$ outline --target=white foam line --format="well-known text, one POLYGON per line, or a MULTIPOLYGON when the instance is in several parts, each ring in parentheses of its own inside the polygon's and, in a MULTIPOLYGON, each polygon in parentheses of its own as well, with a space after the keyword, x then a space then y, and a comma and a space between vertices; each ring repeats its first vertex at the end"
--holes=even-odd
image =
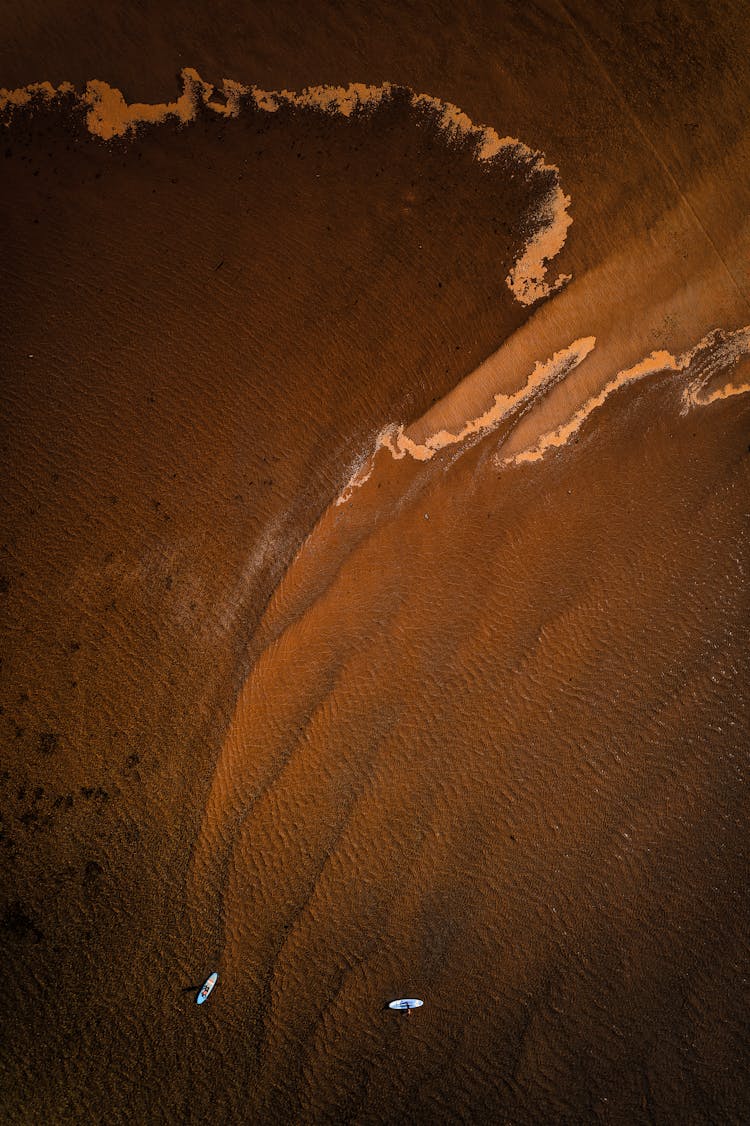
POLYGON ((83 94, 78 94, 69 82, 55 88, 47 81, 12 90, 0 89, 0 111, 8 125, 17 111, 32 107, 36 100, 51 102, 66 100, 86 108, 86 125, 91 134, 105 141, 133 135, 140 125, 162 123, 170 119, 184 125, 195 119, 202 108, 225 117, 238 117, 245 103, 262 112, 274 113, 285 106, 351 117, 357 113, 369 113, 400 91, 406 92, 415 111, 431 116, 452 141, 472 141, 477 162, 489 166, 509 158, 524 165, 528 174, 550 181, 538 206, 532 232, 505 282, 520 304, 530 305, 556 291, 570 279, 570 275, 560 275, 553 283, 546 280, 548 263, 563 247, 571 221, 568 211, 570 201, 559 185, 559 168, 544 161, 543 155, 513 137, 501 137, 491 126, 475 125, 458 106, 426 94, 420 94, 385 83, 381 87, 354 83, 347 86, 314 86, 301 91, 270 91, 224 78, 221 88, 222 100, 214 98, 214 87, 190 67, 181 71, 182 92, 174 101, 163 103, 127 103, 121 91, 100 80, 89 80, 83 94))
MULTIPOLYGON (((734 384, 729 380, 722 386, 706 392, 706 385, 717 372, 727 367, 731 367, 750 354, 750 325, 728 335, 712 334, 713 340, 721 336, 720 345, 712 354, 704 372, 690 382, 683 391, 683 411, 687 412, 691 408, 710 405, 718 401, 750 392, 750 383, 734 384)), ((697 354, 700 345, 692 352, 697 354)))
POLYGON ((387 450, 395 461, 408 456, 420 462, 431 460, 440 450, 465 443, 472 438, 480 438, 494 430, 505 420, 515 412, 529 406, 538 396, 547 392, 585 359, 594 348, 596 342, 594 337, 586 337, 577 340, 545 361, 537 362, 526 383, 517 391, 509 395, 502 393, 495 394, 492 406, 476 418, 468 420, 457 434, 441 429, 421 443, 416 442, 408 436, 403 425, 390 424, 378 433, 373 451, 368 460, 358 466, 336 502, 338 506, 349 500, 355 490, 365 484, 372 474, 376 457, 381 449, 387 450))
POLYGON ((521 464, 540 460, 551 449, 562 447, 576 434, 587 419, 602 406, 609 396, 629 384, 659 373, 688 371, 693 367, 698 367, 698 373, 685 387, 682 394, 683 410, 707 405, 718 400, 750 391, 750 384, 735 385, 728 383, 722 388, 705 393, 705 385, 716 372, 733 365, 750 352, 750 325, 729 334, 717 330, 710 333, 690 350, 678 356, 664 350, 655 351, 631 367, 618 372, 597 394, 585 402, 567 422, 539 437, 533 446, 505 458, 498 454, 496 460, 499 465, 521 464))

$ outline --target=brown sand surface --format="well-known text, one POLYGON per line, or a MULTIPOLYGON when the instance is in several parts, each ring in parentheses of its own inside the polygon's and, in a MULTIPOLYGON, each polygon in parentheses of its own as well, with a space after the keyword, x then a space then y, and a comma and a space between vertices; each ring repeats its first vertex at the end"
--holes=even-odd
POLYGON ((0 354, 3 427, 0 923, 4 946, 2 1112, 8 1122, 547 1122, 746 1122, 750 1116, 747 1019, 748 479, 750 472, 748 29, 743 6, 671 2, 667 4, 416 5, 160 5, 156 14, 96 5, 6 5, 0 15, 0 87, 71 82, 76 89, 3 109, 0 354), (381 104, 344 117, 290 99, 270 113, 247 98, 236 117, 197 100, 183 126, 171 118, 104 141, 90 132, 81 93, 92 78, 121 89, 128 103, 176 99, 175 73, 187 65, 213 85, 225 77, 269 91, 393 82, 381 104), (545 199, 559 177, 574 222, 546 280, 573 275, 565 289, 529 305, 505 281, 545 227, 545 199), (548 169, 512 145, 483 163, 471 134, 449 131, 411 92, 428 94, 544 154, 548 169), (424 996, 426 1006, 408 1019, 383 1008, 397 995, 424 996), (194 989, 213 968, 221 974, 210 1003, 196 1010, 194 989))

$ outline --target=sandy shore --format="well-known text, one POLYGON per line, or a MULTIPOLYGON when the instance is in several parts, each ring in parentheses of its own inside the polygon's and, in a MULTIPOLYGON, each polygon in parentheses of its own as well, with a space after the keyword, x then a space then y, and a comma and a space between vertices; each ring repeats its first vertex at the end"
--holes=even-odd
POLYGON ((557 3, 530 10, 491 7, 292 10, 165 7, 159 17, 9 8, 0 19, 0 126, 3 136, 3 472, 0 919, 6 952, 4 1113, 8 1121, 415 1122, 745 1122, 750 1108, 743 984, 748 972, 747 826, 749 355, 747 29, 739 4, 718 15, 686 3, 632 6, 618 16, 557 3), (408 1019, 383 1009, 394 995, 424 996, 425 1007, 408 1019), (209 1003, 196 1011, 194 991, 213 968, 221 975, 209 1003))

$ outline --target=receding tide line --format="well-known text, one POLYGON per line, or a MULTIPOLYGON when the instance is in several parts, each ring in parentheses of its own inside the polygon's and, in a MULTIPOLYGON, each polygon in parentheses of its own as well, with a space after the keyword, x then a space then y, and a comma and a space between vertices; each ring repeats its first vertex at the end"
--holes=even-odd
MULTIPOLYGON (((619 372, 595 395, 586 400, 566 422, 538 437, 532 445, 512 455, 495 454, 495 463, 500 466, 533 462, 570 441, 590 416, 614 393, 627 385, 660 373, 684 371, 689 379, 682 391, 682 412, 750 392, 750 383, 734 383, 730 380, 709 390, 709 385, 721 372, 730 369, 750 353, 750 329, 749 325, 732 332, 714 330, 688 351, 678 356, 664 350, 654 352, 636 364, 619 372)), ((403 425, 390 424, 382 429, 376 438, 373 451, 359 462, 335 504, 344 504, 372 475, 379 452, 386 449, 396 461, 408 456, 417 461, 430 461, 439 451, 451 446, 469 445, 497 428, 506 420, 516 423, 545 395, 585 359, 595 347, 595 337, 583 337, 535 366, 527 382, 515 393, 496 395, 492 406, 477 418, 467 421, 457 433, 440 430, 419 444, 409 437, 403 425)))
POLYGON ((571 277, 561 274, 553 283, 546 280, 548 262, 556 256, 564 245, 571 220, 568 210, 570 199, 561 190, 558 167, 546 163, 542 155, 513 137, 502 137, 490 126, 476 125, 454 104, 389 83, 378 86, 351 84, 347 87, 323 86, 311 87, 296 93, 288 90, 268 91, 224 78, 220 98, 214 97, 214 86, 204 81, 194 69, 186 68, 181 72, 182 92, 172 103, 127 103, 121 91, 100 80, 89 80, 82 95, 68 82, 55 87, 48 82, 32 84, 14 90, 0 89, 0 116, 8 125, 19 112, 32 112, 37 105, 47 103, 84 107, 89 133, 105 141, 134 135, 139 126, 174 121, 184 125, 194 120, 203 109, 228 118, 237 117, 244 108, 273 114, 284 106, 348 117, 369 113, 398 94, 406 95, 414 112, 429 115, 451 141, 473 143, 475 159, 490 168, 509 158, 521 165, 529 178, 537 178, 543 189, 532 224, 532 232, 505 281, 519 303, 529 305, 560 289, 571 277))
POLYGON ((549 360, 537 362, 526 383, 517 391, 509 395, 500 392, 494 396, 493 404, 484 412, 475 418, 467 421, 456 434, 442 429, 419 444, 408 436, 403 425, 390 424, 381 430, 376 439, 374 449, 367 459, 357 467, 336 502, 337 506, 349 500, 355 490, 365 484, 372 474, 376 457, 381 449, 386 449, 396 461, 408 456, 418 461, 429 461, 441 450, 481 438, 496 429, 505 421, 526 413, 538 398, 544 395, 584 360, 596 345, 595 337, 591 336, 576 340, 567 347, 557 352, 549 360))
POLYGON ((707 386, 717 374, 734 366, 750 352, 750 324, 733 332, 714 330, 688 351, 678 356, 665 350, 655 351, 634 365, 617 373, 598 393, 587 400, 567 422, 541 435, 533 445, 510 456, 496 455, 497 464, 504 465, 537 461, 552 449, 562 447, 576 434, 587 419, 614 393, 627 385, 660 373, 673 372, 685 372, 689 379, 682 393, 683 414, 696 406, 706 406, 719 400, 750 392, 750 383, 734 384, 729 380, 722 386, 707 390, 707 386))

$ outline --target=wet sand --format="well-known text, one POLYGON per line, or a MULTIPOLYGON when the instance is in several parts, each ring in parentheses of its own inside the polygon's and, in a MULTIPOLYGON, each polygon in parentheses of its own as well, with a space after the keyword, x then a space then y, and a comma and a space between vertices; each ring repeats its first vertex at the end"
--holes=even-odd
POLYGON ((684 3, 614 15, 556 4, 536 9, 393 10, 320 8, 317 20, 290 11, 174 8, 144 26, 109 12, 2 16, 3 244, 3 661, 0 673, 5 1047, 0 1061, 7 1121, 424 1122, 744 1122, 750 1112, 744 992, 748 969, 747 859, 749 350, 747 37, 739 4, 716 16, 684 3), (425 996, 425 1007, 409 1019, 383 1010, 395 995, 425 996), (193 992, 213 968, 220 983, 200 1011, 193 992), (534 245, 551 254, 517 285, 534 245))

